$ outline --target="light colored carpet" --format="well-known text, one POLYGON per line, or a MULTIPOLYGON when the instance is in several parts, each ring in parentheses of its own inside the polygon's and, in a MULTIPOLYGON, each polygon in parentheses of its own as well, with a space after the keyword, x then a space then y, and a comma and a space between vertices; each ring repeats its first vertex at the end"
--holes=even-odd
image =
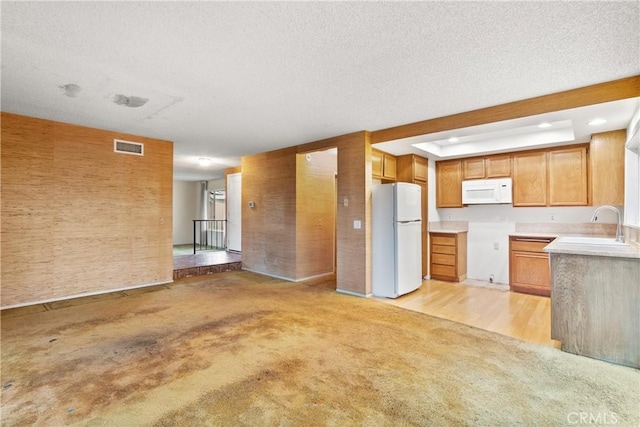
POLYGON ((357 426, 531 426, 579 425, 579 419, 615 420, 618 426, 640 425, 640 371, 565 353, 556 349, 535 345, 374 301, 335 293, 327 284, 314 285, 293 284, 243 271, 187 279, 154 292, 134 292, 122 298, 73 304, 54 310, 2 317, 2 425, 177 426, 226 425, 357 426))

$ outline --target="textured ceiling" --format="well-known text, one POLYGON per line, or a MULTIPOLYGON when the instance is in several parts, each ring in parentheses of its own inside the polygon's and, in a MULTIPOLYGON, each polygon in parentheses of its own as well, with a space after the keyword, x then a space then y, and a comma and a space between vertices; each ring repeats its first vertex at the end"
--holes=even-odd
POLYGON ((175 141, 175 179, 197 180, 218 177, 225 167, 238 165, 241 156, 361 130, 375 130, 640 74, 640 2, 594 2, 206 2, 2 2, 2 110, 15 113, 175 141), (196 165, 197 157, 212 157, 214 164, 205 168, 196 165))

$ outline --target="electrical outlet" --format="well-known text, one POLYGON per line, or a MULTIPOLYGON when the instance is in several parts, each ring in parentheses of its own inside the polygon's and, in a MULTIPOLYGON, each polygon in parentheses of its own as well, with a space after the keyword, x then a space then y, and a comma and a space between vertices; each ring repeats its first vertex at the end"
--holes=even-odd
POLYGON ((499 244, 498 242, 494 242, 493 245, 493 249, 495 250, 499 250, 499 244))

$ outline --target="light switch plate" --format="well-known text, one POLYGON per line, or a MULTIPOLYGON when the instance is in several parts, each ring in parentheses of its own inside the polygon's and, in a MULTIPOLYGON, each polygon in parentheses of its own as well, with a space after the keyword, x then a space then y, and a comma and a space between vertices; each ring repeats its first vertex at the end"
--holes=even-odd
POLYGON ((361 221, 357 220, 354 220, 353 223, 353 228, 356 229, 361 229, 361 221))

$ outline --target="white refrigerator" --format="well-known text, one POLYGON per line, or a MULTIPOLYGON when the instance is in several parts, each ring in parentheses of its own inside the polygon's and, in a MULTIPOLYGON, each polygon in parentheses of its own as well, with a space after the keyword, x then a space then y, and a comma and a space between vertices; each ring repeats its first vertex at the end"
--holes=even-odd
POLYGON ((422 260, 421 229, 422 225, 421 204, 421 187, 415 184, 406 183, 379 184, 372 189, 372 291, 374 296, 394 298, 415 290, 422 285, 422 260))

